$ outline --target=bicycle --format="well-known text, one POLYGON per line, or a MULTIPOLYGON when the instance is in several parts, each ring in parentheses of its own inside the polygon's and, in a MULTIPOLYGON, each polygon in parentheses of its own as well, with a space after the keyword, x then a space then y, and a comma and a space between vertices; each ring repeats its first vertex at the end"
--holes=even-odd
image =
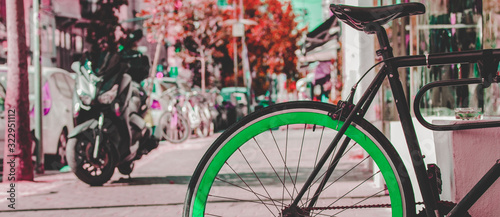
MULTIPOLYGON (((347 100, 334 105, 315 102, 298 101, 273 105, 250 114, 221 134, 203 156, 189 183, 184 208, 184 216, 385 216, 466 216, 468 210, 479 197, 500 175, 500 159, 463 200, 456 205, 439 200, 438 181, 428 179, 428 172, 425 166, 397 69, 401 67, 426 66, 460 63, 479 63, 482 77, 434 82, 423 87, 414 100, 419 103, 425 91, 436 86, 479 84, 487 87, 500 81, 497 71, 500 58, 500 49, 471 51, 425 55, 394 57, 386 32, 382 25, 396 18, 425 13, 425 6, 419 3, 406 3, 390 6, 366 8, 332 4, 330 8, 337 18, 357 30, 376 35, 381 48, 376 53, 384 59, 375 65, 384 63, 358 102, 354 105, 353 98, 357 85, 353 87, 347 100), (423 202, 415 202, 412 184, 405 166, 389 140, 376 128, 363 118, 385 78, 389 80, 417 178, 416 185, 420 186, 423 202), (425 210, 417 212, 416 204, 424 204, 425 210), (371 208, 368 212, 361 208, 371 208)), ((463 124, 438 126, 427 123, 423 125, 435 130, 457 130, 500 126, 500 121, 488 121, 480 124, 467 122, 463 124)), ((421 115, 415 102, 416 117, 421 123, 421 115)))
POLYGON ((177 87, 173 87, 164 91, 160 99, 162 106, 165 110, 159 119, 158 129, 161 133, 161 137, 172 143, 176 144, 181 143, 188 139, 192 131, 187 118, 186 118, 181 114, 182 108, 178 105, 179 95, 177 87))
POLYGON ((213 134, 214 129, 214 125, 212 121, 212 116, 208 99, 206 97, 209 95, 200 93, 197 91, 193 91, 188 98, 188 103, 190 103, 191 109, 189 110, 196 114, 200 121, 199 125, 194 129, 194 133, 199 137, 206 137, 213 134))

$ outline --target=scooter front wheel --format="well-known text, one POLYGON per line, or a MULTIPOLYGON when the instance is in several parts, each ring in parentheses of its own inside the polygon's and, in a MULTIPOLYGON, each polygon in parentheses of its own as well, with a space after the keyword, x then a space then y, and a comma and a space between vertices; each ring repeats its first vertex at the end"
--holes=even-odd
POLYGON ((66 155, 68 164, 75 175, 82 181, 92 186, 100 186, 109 181, 112 176, 113 175, 116 163, 116 155, 107 144, 103 143, 100 146, 97 158, 93 158, 92 154, 94 149, 94 141, 92 141, 86 137, 82 136, 78 136, 75 138, 68 139, 66 155))

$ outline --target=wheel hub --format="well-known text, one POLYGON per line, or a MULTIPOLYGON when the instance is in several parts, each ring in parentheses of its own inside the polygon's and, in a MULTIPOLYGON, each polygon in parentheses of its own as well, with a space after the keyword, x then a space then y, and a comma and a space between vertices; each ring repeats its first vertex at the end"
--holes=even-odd
POLYGON ((282 210, 281 217, 305 217, 310 216, 308 211, 302 209, 296 206, 291 206, 287 207, 284 207, 286 208, 282 210))
POLYGON ((101 149, 101 151, 97 157, 98 158, 93 158, 93 147, 91 144, 87 144, 86 149, 86 156, 88 161, 93 167, 97 168, 101 168, 101 169, 107 164, 108 160, 108 156, 105 154, 101 153, 102 151, 101 149))

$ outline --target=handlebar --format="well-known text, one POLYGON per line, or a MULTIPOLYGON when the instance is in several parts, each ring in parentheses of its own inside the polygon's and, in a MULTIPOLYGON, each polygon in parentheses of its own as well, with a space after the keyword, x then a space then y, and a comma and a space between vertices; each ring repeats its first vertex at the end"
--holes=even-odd
POLYGON ((481 74, 481 78, 483 79, 483 86, 489 87, 492 82, 498 77, 497 70, 499 65, 500 57, 500 49, 486 49, 488 50, 468 51, 448 53, 443 53, 424 55, 405 56, 399 57, 395 57, 389 61, 396 67, 428 66, 437 65, 441 65, 463 63, 478 63, 481 74))

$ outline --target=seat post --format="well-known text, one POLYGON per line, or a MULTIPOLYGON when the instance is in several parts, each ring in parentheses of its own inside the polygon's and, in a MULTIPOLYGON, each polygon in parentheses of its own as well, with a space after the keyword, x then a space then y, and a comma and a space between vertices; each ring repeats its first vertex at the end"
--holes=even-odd
POLYGON ((393 57, 393 53, 392 48, 390 45, 390 44, 386 31, 382 26, 377 24, 373 24, 372 29, 373 27, 375 31, 377 36, 378 42, 379 40, 380 49, 383 59, 387 59, 393 57))

